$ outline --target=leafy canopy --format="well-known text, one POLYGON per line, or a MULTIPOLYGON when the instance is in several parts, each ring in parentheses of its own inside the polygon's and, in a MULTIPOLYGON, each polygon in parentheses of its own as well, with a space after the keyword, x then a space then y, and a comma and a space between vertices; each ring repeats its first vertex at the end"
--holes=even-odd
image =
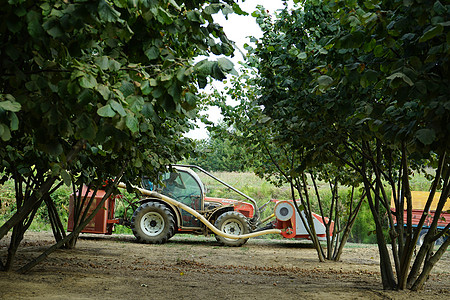
POLYGON ((233 43, 228 39, 219 25, 213 22, 212 15, 221 11, 226 15, 234 12, 243 13, 233 1, 188 1, 162 0, 138 1, 134 0, 96 1, 33 1, 11 0, 0 8, 0 109, 1 171, 31 175, 38 168, 44 173, 69 179, 70 168, 73 176, 91 167, 113 175, 125 167, 138 172, 151 171, 186 155, 190 148, 190 141, 183 141, 182 134, 192 126, 189 120, 196 117, 199 88, 206 86, 208 77, 223 79, 226 73, 233 71, 232 63, 223 56, 216 61, 204 60, 195 64, 192 58, 210 53, 227 56, 233 54, 233 43), (78 154, 83 155, 78 162, 73 156, 78 154))

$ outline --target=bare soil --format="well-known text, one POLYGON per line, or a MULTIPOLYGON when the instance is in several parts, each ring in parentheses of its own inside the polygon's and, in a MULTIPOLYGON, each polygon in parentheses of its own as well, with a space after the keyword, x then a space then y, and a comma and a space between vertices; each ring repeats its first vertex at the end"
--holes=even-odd
MULTIPOLYGON (((341 262, 331 262, 319 263, 315 251, 309 242, 290 240, 251 239, 242 248, 220 247, 213 237, 194 237, 177 235, 164 245, 149 245, 137 243, 133 236, 125 235, 100 236, 94 235, 82 235, 75 249, 69 250, 58 250, 27 274, 0 273, 0 299, 210 299, 329 299, 450 299, 450 251, 446 252, 433 271, 424 291, 419 292, 399 291, 386 291, 382 290, 376 245, 365 245, 349 244, 343 255, 341 262)), ((54 243, 51 232, 29 232, 25 237, 17 257, 16 266, 21 266, 54 243)), ((0 241, 0 257, 4 260, 7 250, 8 237, 0 241)))

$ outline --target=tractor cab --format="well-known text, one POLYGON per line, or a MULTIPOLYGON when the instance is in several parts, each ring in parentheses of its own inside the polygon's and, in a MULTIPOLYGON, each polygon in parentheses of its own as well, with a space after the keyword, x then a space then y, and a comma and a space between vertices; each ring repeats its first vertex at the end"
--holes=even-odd
MULTIPOLYGON (((157 187, 156 190, 161 193, 188 206, 197 211, 204 211, 204 206, 205 188, 198 175, 190 169, 182 167, 175 167, 173 171, 166 172, 162 176, 162 185, 157 187)), ((182 227, 200 227, 201 223, 199 220, 189 213, 181 209, 180 211, 182 222, 182 227)))

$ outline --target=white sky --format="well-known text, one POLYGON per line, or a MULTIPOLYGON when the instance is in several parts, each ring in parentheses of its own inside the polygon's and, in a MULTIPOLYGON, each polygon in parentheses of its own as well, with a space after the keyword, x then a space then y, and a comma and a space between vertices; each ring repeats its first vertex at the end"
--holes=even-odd
MULTIPOLYGON (((282 0, 247 0, 244 2, 239 2, 241 9, 249 13, 249 16, 242 16, 234 14, 228 16, 228 20, 220 13, 214 15, 214 21, 223 26, 225 32, 228 38, 236 43, 236 45, 241 51, 246 52, 243 46, 246 43, 250 44, 249 37, 253 36, 257 38, 261 37, 262 33, 254 18, 250 14, 255 11, 257 5, 263 5, 269 13, 273 13, 278 9, 284 8, 282 0)), ((186 136, 194 139, 204 139, 208 137, 207 131, 202 123, 198 120, 197 124, 199 128, 191 131, 186 134, 186 136)), ((216 107, 212 107, 205 113, 209 115, 208 119, 216 124, 221 118, 220 110, 216 107)), ((235 50, 235 56, 231 59, 235 64, 235 68, 238 68, 237 62, 243 60, 241 53, 237 50, 235 50)), ((217 81, 213 85, 219 88, 222 84, 217 81)))

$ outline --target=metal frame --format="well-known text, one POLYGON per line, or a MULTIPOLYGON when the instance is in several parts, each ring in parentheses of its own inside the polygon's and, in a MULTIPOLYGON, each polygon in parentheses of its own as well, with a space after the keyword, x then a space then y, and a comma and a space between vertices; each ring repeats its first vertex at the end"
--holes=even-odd
POLYGON ((259 218, 259 209, 256 200, 245 194, 227 183, 216 177, 207 171, 200 167, 193 165, 175 164, 174 167, 181 167, 193 169, 196 169, 208 176, 219 182, 240 195, 244 197, 251 202, 254 208, 254 215, 252 219, 250 220, 255 226, 259 218))

